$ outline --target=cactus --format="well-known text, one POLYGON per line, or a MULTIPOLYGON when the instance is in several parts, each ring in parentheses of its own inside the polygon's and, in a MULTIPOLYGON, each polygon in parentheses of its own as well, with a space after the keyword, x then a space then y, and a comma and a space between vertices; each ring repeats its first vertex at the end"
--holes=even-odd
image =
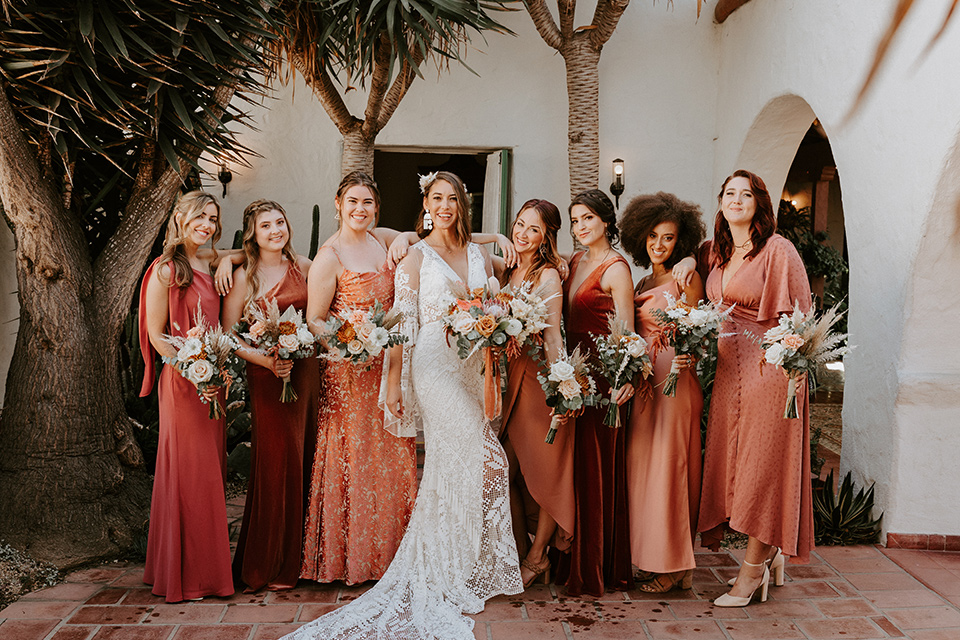
POLYGON ((243 233, 242 229, 236 231, 234 235, 232 246, 231 248, 235 250, 243 248, 242 247, 243 233))
POLYGON ((320 209, 318 204, 315 204, 312 213, 312 222, 310 248, 308 258, 313 260, 318 250, 319 246, 320 209))

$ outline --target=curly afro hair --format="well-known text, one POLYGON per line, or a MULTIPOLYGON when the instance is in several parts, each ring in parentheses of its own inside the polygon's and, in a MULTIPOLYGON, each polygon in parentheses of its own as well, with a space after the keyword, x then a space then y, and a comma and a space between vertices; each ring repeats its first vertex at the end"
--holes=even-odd
POLYGON ((677 196, 664 192, 653 194, 646 194, 634 197, 626 206, 619 223, 622 246, 632 257, 635 264, 644 268, 651 267, 651 261, 647 251, 646 240, 652 229, 662 222, 674 222, 677 227, 677 243, 664 266, 669 269, 685 256, 694 255, 706 234, 705 226, 702 220, 700 207, 692 203, 680 200, 677 196))

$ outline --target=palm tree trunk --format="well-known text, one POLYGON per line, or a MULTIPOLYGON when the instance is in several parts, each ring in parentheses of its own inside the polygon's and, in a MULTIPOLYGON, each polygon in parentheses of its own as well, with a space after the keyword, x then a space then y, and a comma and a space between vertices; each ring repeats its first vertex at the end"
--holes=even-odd
POLYGON ((343 135, 343 148, 341 176, 358 169, 373 177, 374 171, 374 153, 375 133, 371 137, 362 126, 357 126, 343 135))
POLYGON ((585 190, 598 188, 599 179, 599 72, 600 50, 594 46, 585 34, 576 34, 565 43, 561 51, 565 61, 568 98, 568 159, 570 192, 571 198, 585 190))

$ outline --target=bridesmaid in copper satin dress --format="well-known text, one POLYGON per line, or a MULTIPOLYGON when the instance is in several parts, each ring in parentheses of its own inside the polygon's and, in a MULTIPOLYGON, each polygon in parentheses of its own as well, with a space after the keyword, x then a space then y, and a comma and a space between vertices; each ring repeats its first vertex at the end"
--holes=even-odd
POLYGON ((811 294, 804 265, 792 243, 775 232, 776 220, 770 197, 761 178, 741 169, 726 180, 718 197, 720 208, 716 218, 706 290, 710 300, 736 306, 719 342, 718 363, 708 422, 699 523, 702 543, 716 550, 727 527, 749 535, 745 560, 731 591, 716 600, 717 606, 746 606, 757 587, 763 596, 769 575, 767 564, 782 584, 782 561, 777 548, 796 561, 807 562, 813 543, 812 493, 811 484, 808 400, 805 378, 798 381, 797 396, 801 419, 783 419, 788 380, 777 367, 763 362, 761 350, 744 332, 760 335, 777 324, 780 313, 792 311, 796 302, 804 312, 811 307, 811 294))
MULTIPOLYGON (((248 591, 292 589, 299 578, 305 497, 305 476, 312 458, 312 441, 319 394, 319 361, 314 357, 292 361, 265 354, 244 343, 237 355, 248 362, 246 369, 252 424, 251 466, 243 520, 233 563, 234 576, 248 591), (281 404, 282 378, 289 375, 298 400, 281 404), (309 433, 309 446, 304 446, 309 433)), ((288 218, 279 203, 259 199, 245 209, 243 219, 243 249, 246 266, 236 272, 234 285, 223 301, 223 326, 232 327, 255 304, 265 311, 268 301, 275 299, 282 314, 291 305, 303 313, 307 304, 307 285, 305 277, 312 261, 293 252, 288 218)))
POLYGON ((688 303, 695 305, 705 296, 702 281, 696 273, 691 284, 682 289, 669 271, 679 259, 693 253, 704 239, 705 231, 698 207, 671 194, 660 193, 635 197, 625 208, 620 223, 623 246, 638 266, 652 269, 652 273, 640 280, 635 290, 636 331, 650 343, 653 362, 652 392, 634 397, 631 417, 627 430, 627 472, 632 562, 649 582, 639 584, 639 591, 661 593, 677 587, 690 589, 695 561, 693 546, 696 530, 701 474, 701 417, 704 396, 688 355, 675 356, 673 348, 656 340, 660 325, 653 310, 667 308, 667 294, 678 300, 684 294, 688 303), (682 368, 674 397, 665 396, 661 390, 674 361, 682 368))
MULTIPOLYGON (((163 365, 159 378, 160 433, 152 497, 144 582, 153 586, 152 593, 170 602, 201 599, 206 596, 230 596, 233 592, 224 488, 225 474, 225 421, 208 419, 208 405, 202 402, 194 385, 169 365, 163 365)), ((214 250, 200 248, 208 242, 216 242, 220 235, 220 209, 215 197, 195 190, 181 197, 168 224, 163 253, 148 269, 144 277, 139 305, 140 341, 146 369, 140 396, 148 395, 155 381, 155 355, 175 356, 178 351, 163 339, 164 334, 184 336, 193 325, 198 306, 208 324, 219 320, 220 302, 209 268, 218 258, 214 250)), ((224 395, 220 392, 206 394, 211 398, 224 395)))
MULTIPOLYGON (((383 354, 368 369, 343 361, 328 361, 323 376, 316 449, 307 510, 301 577, 322 582, 342 580, 351 585, 380 578, 393 558, 409 520, 416 494, 416 455, 414 438, 395 436, 384 429, 383 411, 378 402, 383 368, 383 354)), ((341 229, 319 250, 310 272, 308 318, 316 334, 322 333, 322 322, 331 313, 353 308, 368 309, 378 299, 387 311, 393 306, 394 269, 389 265, 386 248, 399 233, 385 228, 374 228, 379 208, 379 194, 375 182, 363 172, 352 172, 342 180, 335 199, 341 229)))
MULTIPOLYGON (((626 493, 625 457, 625 429, 613 429, 603 424, 606 407, 587 408, 575 421, 574 440, 574 485, 577 514, 570 555, 560 558, 557 583, 566 585, 568 594, 575 597, 585 594, 601 597, 605 587, 622 591, 633 587, 626 493)), ((587 250, 574 254, 570 266, 570 274, 564 285, 568 352, 579 346, 582 352, 596 353, 595 344, 590 334, 608 333, 608 315, 615 311, 631 331, 634 324, 632 276, 626 259, 611 247, 619 236, 613 204, 603 191, 590 190, 575 197, 570 206, 571 232, 587 250)), ((629 383, 616 392, 615 401, 621 406, 633 396, 633 386, 629 383)), ((609 398, 610 391, 602 377, 597 375, 598 392, 609 398)))
MULTIPOLYGON (((521 563, 521 577, 526 588, 541 574, 549 577, 550 563, 546 554, 547 545, 562 551, 569 549, 575 518, 573 483, 573 452, 572 421, 559 429, 552 445, 544 443, 552 415, 537 377, 538 366, 525 349, 521 355, 509 361, 507 369, 508 387, 503 400, 501 441, 510 463, 511 501, 514 527, 521 555, 528 548, 521 563), (529 543, 528 528, 535 532, 533 543, 529 543), (528 526, 528 510, 532 512, 528 526), (525 504, 529 495, 529 509, 525 504)), ((563 347, 560 328, 563 302, 556 237, 563 220, 558 208, 548 201, 533 199, 523 204, 513 225, 512 240, 519 257, 519 264, 506 270, 501 277, 502 282, 518 288, 526 281, 543 298, 548 300, 549 326, 543 333, 542 357, 549 362, 555 361, 563 347)))

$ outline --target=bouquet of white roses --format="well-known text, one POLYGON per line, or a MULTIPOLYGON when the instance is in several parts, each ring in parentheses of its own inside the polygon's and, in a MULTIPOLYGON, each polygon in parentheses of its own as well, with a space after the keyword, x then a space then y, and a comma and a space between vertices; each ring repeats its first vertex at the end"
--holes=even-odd
MULTIPOLYGON (((313 356, 315 339, 308 327, 301 313, 291 305, 281 315, 277 301, 273 298, 267 302, 266 312, 258 305, 252 305, 245 319, 233 328, 237 333, 246 339, 259 350, 268 355, 275 355, 282 359, 300 359, 313 356)), ((295 402, 298 398, 288 375, 283 380, 280 403, 295 402)))
POLYGON ((642 337, 626 328, 625 322, 611 313, 608 319, 609 334, 593 336, 597 349, 597 355, 601 365, 600 371, 610 385, 611 399, 603 399, 603 404, 610 405, 603 423, 615 428, 620 426, 619 408, 613 398, 618 389, 634 379, 638 374, 643 378, 647 378, 653 369, 646 342, 642 337))
MULTIPOLYGON (((185 336, 164 335, 164 339, 178 351, 175 357, 163 356, 163 362, 172 365, 185 378, 196 386, 202 402, 207 403, 204 392, 212 388, 227 387, 233 382, 242 378, 243 362, 234 354, 240 345, 238 341, 219 326, 211 327, 207 324, 198 303, 195 319, 195 326, 188 330, 185 336)), ((214 398, 211 402, 208 417, 212 420, 218 419, 226 415, 218 399, 214 398)))
POLYGON ((382 304, 378 299, 371 308, 365 310, 354 308, 347 309, 337 313, 332 313, 326 324, 326 332, 323 337, 330 348, 336 351, 337 357, 350 361, 355 364, 366 364, 379 355, 383 350, 406 342, 408 338, 398 331, 392 331, 399 323, 403 315, 395 309, 385 312, 382 304))
POLYGON ((798 405, 796 395, 796 379, 806 372, 813 378, 817 365, 834 360, 848 353, 853 348, 845 344, 849 335, 830 330, 844 314, 837 311, 838 305, 833 306, 818 319, 813 305, 808 313, 803 313, 796 302, 792 314, 781 314, 778 325, 766 331, 763 337, 758 340, 764 353, 761 362, 761 372, 763 361, 781 367, 788 379, 788 390, 784 418, 798 418, 798 405))
MULTIPOLYGON (((702 301, 696 306, 687 303, 685 295, 681 295, 678 301, 669 294, 664 294, 668 303, 664 311, 658 308, 653 310, 660 327, 653 341, 673 348, 676 355, 691 355, 698 359, 707 355, 711 344, 718 341, 721 324, 733 310, 733 305, 722 312, 712 303, 706 300, 702 301)), ((664 383, 663 394, 671 397, 675 396, 680 369, 673 363, 670 372, 664 383)))
MULTIPOLYGON (((555 361, 546 367, 547 371, 538 371, 537 376, 545 394, 547 406, 552 408, 553 416, 545 441, 548 445, 553 443, 561 417, 574 417, 582 413, 585 406, 597 406, 600 397, 596 394, 596 385, 589 372, 586 356, 581 354, 578 346, 571 354, 561 353, 555 361)), ((543 367, 544 363, 535 357, 543 367)))

